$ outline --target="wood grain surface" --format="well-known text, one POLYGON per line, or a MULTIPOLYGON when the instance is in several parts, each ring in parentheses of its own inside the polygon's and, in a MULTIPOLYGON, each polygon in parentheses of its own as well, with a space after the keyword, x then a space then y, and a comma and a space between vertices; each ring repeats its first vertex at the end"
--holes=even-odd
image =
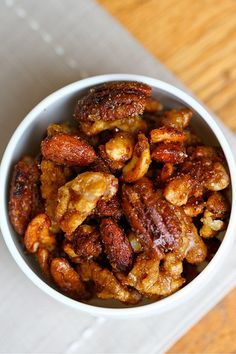
MULTIPOLYGON (((98 0, 101 4, 137 38, 142 44, 146 48, 166 65, 173 72, 236 133, 236 0, 230 0, 98 0)), ((236 353, 236 288, 179 341, 172 347, 169 353, 236 353)))

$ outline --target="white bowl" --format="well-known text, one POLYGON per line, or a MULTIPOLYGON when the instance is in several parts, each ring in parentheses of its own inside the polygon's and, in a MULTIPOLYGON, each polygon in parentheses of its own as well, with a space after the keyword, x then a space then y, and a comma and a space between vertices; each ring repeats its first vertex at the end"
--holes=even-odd
POLYGON ((236 179, 236 170, 232 152, 221 130, 207 111, 193 98, 179 89, 167 83, 145 76, 121 74, 113 74, 92 77, 71 84, 53 93, 36 106, 26 117, 18 127, 12 137, 6 149, 1 163, 0 180, 0 207, 1 213, 0 224, 3 236, 11 254, 18 265, 33 283, 53 298, 75 309, 95 315, 107 316, 115 318, 130 318, 162 313, 178 306, 193 296, 197 296, 197 292, 207 284, 209 280, 219 268, 222 262, 230 251, 234 238, 234 223, 236 219, 235 193, 236 179), (202 272, 186 286, 168 297, 155 302, 129 307, 102 300, 97 300, 87 304, 76 301, 62 294, 51 285, 46 283, 32 258, 25 254, 19 241, 19 237, 14 231, 8 218, 8 202, 9 180, 13 165, 25 154, 36 154, 39 150, 40 143, 48 125, 53 122, 60 122, 71 118, 77 100, 88 88, 101 83, 116 80, 123 80, 140 81, 152 86, 154 95, 158 97, 165 106, 169 107, 188 106, 195 112, 192 122, 195 130, 207 144, 215 144, 220 145, 224 152, 229 168, 232 186, 232 203, 230 219, 223 241, 214 257, 202 272))

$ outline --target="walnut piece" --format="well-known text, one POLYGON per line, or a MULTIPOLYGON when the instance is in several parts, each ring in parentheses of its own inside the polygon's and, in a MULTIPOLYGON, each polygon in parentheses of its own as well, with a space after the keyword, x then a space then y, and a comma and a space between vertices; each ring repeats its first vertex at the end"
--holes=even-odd
POLYGON ((72 234, 75 230, 91 213, 96 206, 99 200, 109 201, 116 193, 118 188, 118 180, 113 175, 100 172, 85 172, 80 174, 73 180, 61 187, 58 191, 58 202, 56 210, 56 217, 61 228, 68 235, 72 234))

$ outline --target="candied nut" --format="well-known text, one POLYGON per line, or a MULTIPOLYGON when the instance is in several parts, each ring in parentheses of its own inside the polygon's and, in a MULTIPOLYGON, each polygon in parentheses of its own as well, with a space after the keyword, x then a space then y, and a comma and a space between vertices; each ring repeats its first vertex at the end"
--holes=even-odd
POLYGON ((89 295, 86 289, 84 284, 81 279, 79 274, 72 268, 67 260, 63 258, 54 258, 51 263, 50 271, 53 278, 55 282, 63 292, 67 293, 70 296, 81 299, 86 299, 89 295))
POLYGON ((193 115, 193 112, 188 108, 184 108, 177 110, 173 109, 165 112, 162 118, 161 117, 160 125, 163 125, 167 127, 171 127, 182 130, 186 128, 189 124, 193 115))
POLYGON ((225 229, 226 225, 226 223, 222 220, 221 219, 226 217, 229 211, 229 204, 226 198, 219 192, 213 192, 209 197, 206 203, 206 209, 205 209, 203 217, 201 219, 201 223, 202 221, 203 225, 200 230, 200 236, 204 237, 205 238, 210 238, 215 236, 221 231, 225 229))
POLYGON ((41 152, 45 159, 50 160, 56 163, 60 164, 64 164, 70 166, 85 166, 93 162, 96 158, 96 154, 93 148, 86 141, 81 138, 77 136, 60 133, 53 136, 49 137, 42 141, 41 146, 41 152))
POLYGON ((152 143, 167 142, 175 142, 184 143, 186 139, 186 136, 184 132, 172 127, 168 127, 162 126, 164 127, 159 127, 161 128, 151 130, 150 134, 151 140, 152 143))
POLYGON ((205 207, 205 203, 203 199, 191 197, 188 201, 187 204, 183 205, 183 207, 185 214, 191 217, 195 217, 202 213, 203 213, 205 207))
POLYGON ((203 225, 200 230, 200 236, 204 238, 210 238, 215 236, 221 231, 225 229, 225 222, 219 219, 214 219, 214 217, 212 213, 206 209, 204 213, 203 218, 201 218, 201 223, 202 221, 203 225))
POLYGON ((68 123, 63 123, 59 124, 55 123, 53 123, 49 125, 47 129, 47 136, 51 136, 50 137, 60 133, 67 134, 76 134, 78 133, 78 129, 77 128, 73 126, 68 123))
POLYGON ((93 122, 81 122, 80 125, 81 130, 88 136, 93 136, 98 134, 103 131, 108 130, 118 129, 122 131, 132 133, 130 134, 135 134, 138 132, 145 132, 147 129, 147 122, 140 117, 138 116, 136 117, 129 117, 125 120, 103 121, 102 120, 93 122))
POLYGON ((29 223, 25 233, 24 239, 24 243, 26 248, 28 252, 33 253, 38 252, 36 251, 40 248, 44 248, 50 252, 54 250, 56 246, 56 240, 55 236, 50 230, 51 223, 49 217, 45 214, 39 214, 29 223))
POLYGON ((132 156, 134 145, 133 138, 131 134, 124 132, 118 132, 117 134, 104 145, 99 146, 101 156, 107 163, 111 169, 112 170, 118 170, 124 167, 126 161, 128 161, 132 156))
POLYGON ((170 177, 174 174, 175 170, 175 168, 173 164, 169 163, 165 163, 162 169, 160 174, 160 178, 162 182, 165 182, 170 179, 170 177))
POLYGON ((123 214, 123 211, 121 207, 120 201, 117 194, 115 194, 109 201, 99 200, 96 207, 94 211, 94 214, 99 217, 112 217, 115 219, 120 219, 123 214))
POLYGON ((132 248, 124 232, 120 226, 111 218, 103 218, 100 225, 100 230, 103 244, 105 248, 105 251, 112 266, 113 270, 118 271, 125 272, 131 268, 133 260, 133 253, 132 248))
POLYGON ((137 291, 133 289, 129 289, 121 285, 115 276, 107 269, 100 266, 94 262, 85 262, 81 264, 80 263, 79 268, 82 279, 87 282, 92 280, 95 284, 96 289, 96 293, 99 298, 106 299, 111 299, 113 298, 127 304, 134 304, 138 303, 141 299, 141 295, 137 291))
POLYGON ((138 141, 135 146, 134 148, 133 155, 131 161, 129 161, 127 165, 124 166, 123 171, 122 180, 126 182, 132 182, 136 181, 141 178, 147 173, 149 166, 151 162, 150 151, 150 147, 147 139, 144 134, 140 133, 138 136, 138 141))
POLYGON ((58 204, 56 210, 56 217, 62 230, 68 235, 72 234, 75 230, 91 213, 96 206, 98 201, 101 199, 107 201, 111 199, 116 193, 118 189, 118 180, 112 175, 100 172, 86 172, 79 175, 73 180, 61 187, 58 192, 58 204))
POLYGON ((199 264, 205 260, 207 255, 207 248, 201 237, 199 235, 197 229, 193 223, 191 217, 187 216, 182 208, 175 208, 176 217, 178 217, 183 229, 183 233, 182 242, 179 248, 174 251, 177 255, 180 260, 185 258, 188 263, 195 264, 199 264))
POLYGON ((208 178, 205 182, 205 184, 206 188, 212 191, 219 191, 224 189, 227 188, 230 182, 229 176, 224 167, 220 162, 214 162, 212 168, 214 169, 209 174, 208 178))
POLYGON ((192 154, 191 155, 191 159, 207 158, 214 159, 219 158, 219 154, 220 152, 218 148, 209 146, 204 146, 200 145, 202 146, 198 146, 194 149, 192 154))
POLYGON ((38 188, 39 178, 39 171, 37 161, 32 158, 28 156, 26 156, 15 165, 11 181, 10 193, 9 202, 9 214, 11 222, 15 230, 18 234, 23 235, 31 218, 38 212, 42 211, 38 188))
POLYGON ((123 275, 118 275, 120 280, 123 284, 131 286, 137 289, 139 292, 147 297, 154 298, 158 298, 162 296, 166 296, 171 294, 180 288, 184 284, 185 280, 181 276, 181 268, 179 264, 181 262, 175 258, 175 262, 171 264, 170 260, 163 261, 167 269, 160 269, 160 259, 159 255, 154 252, 147 254, 143 253, 137 256, 134 266, 130 272, 129 272, 127 278, 123 275))
POLYGON ((153 192, 151 185, 148 182, 147 177, 141 182, 133 186, 122 185, 122 201, 125 214, 131 226, 144 250, 150 250, 153 246, 165 251, 174 249, 178 247, 182 235, 182 231, 178 219, 173 211, 172 206, 153 192))
POLYGON ((230 181, 229 176, 227 172, 222 163, 217 161, 216 162, 208 157, 204 157, 191 160, 185 161, 181 167, 179 174, 174 178, 169 181, 166 186, 163 193, 166 199, 172 204, 180 206, 186 204, 189 198, 193 196, 196 198, 202 197, 203 194, 208 190, 214 191, 218 191, 224 189, 229 185, 230 181))
POLYGON ((96 227, 84 224, 83 224, 76 229, 73 235, 73 248, 75 253, 79 258, 81 260, 86 260, 95 259, 101 254, 102 250, 100 239, 100 234, 96 228, 96 227))
POLYGON ((211 212, 215 219, 216 218, 222 218, 226 217, 229 212, 230 208, 230 206, 228 201, 222 193, 218 192, 212 192, 208 199, 206 203, 206 207, 209 212, 211 212))
POLYGON ((55 164, 55 163, 49 160, 42 160, 41 165, 41 174, 40 178, 41 184, 41 191, 42 197, 46 200, 45 207, 45 212, 50 218, 52 223, 52 227, 51 229, 57 232, 60 230, 56 222, 55 218, 55 214, 57 203, 57 197, 58 189, 66 183, 71 176, 71 172, 70 168, 55 164))
POLYGON ((71 242, 73 239, 73 237, 71 237, 71 240, 65 240, 63 243, 63 250, 67 255, 72 263, 80 263, 81 261, 80 257, 75 253, 72 242, 71 242))
POLYGON ((36 259, 44 275, 49 278, 50 274, 50 266, 51 256, 50 251, 44 248, 39 248, 35 254, 36 259))
POLYGON ((152 153, 151 157, 158 162, 169 163, 178 164, 183 162, 187 156, 185 147, 181 144, 172 142, 166 142, 164 143, 159 143, 155 149, 152 153))
POLYGON ((143 113, 147 100, 151 95, 151 87, 143 83, 127 81, 122 81, 118 82, 112 82, 103 84, 91 89, 87 95, 78 100, 75 111, 75 118, 83 122, 92 121, 92 122, 101 120, 106 121, 113 121, 119 119, 124 120, 128 117, 136 116, 143 113))
POLYGON ((184 175, 180 175, 169 181, 169 182, 165 188, 163 194, 167 201, 168 201, 172 204, 177 206, 181 206, 187 203, 188 200, 192 191, 192 180, 188 174, 184 175))
POLYGON ((145 112, 149 113, 153 113, 161 111, 163 109, 163 105, 157 100, 151 97, 152 98, 148 98, 146 102, 145 108, 145 112))

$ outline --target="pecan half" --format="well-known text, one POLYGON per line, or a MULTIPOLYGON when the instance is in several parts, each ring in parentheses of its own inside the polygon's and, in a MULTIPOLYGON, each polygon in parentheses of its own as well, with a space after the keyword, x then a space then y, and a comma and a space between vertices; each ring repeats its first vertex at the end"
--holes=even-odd
POLYGON ((124 185, 122 189, 123 206, 125 214, 137 236, 141 244, 145 250, 150 250, 154 246, 161 250, 166 251, 176 249, 181 241, 182 229, 178 219, 169 203, 159 197, 152 189, 150 184, 148 184, 147 178, 133 186, 124 185))
POLYGON ((185 147, 181 144, 173 142, 166 142, 164 143, 159 143, 155 149, 152 153, 152 158, 158 162, 169 163, 178 164, 183 162, 187 156, 185 147))
POLYGON ((93 162, 96 158, 96 154, 93 148, 86 141, 79 137, 67 134, 60 133, 53 136, 48 137, 42 141, 41 146, 41 151, 44 158, 52 161, 59 164, 64 164, 70 166, 85 166, 93 162))
POLYGON ((147 100, 151 95, 151 87, 143 83, 128 81, 122 81, 120 82, 113 82, 100 85, 90 90, 89 93, 78 101, 75 111, 75 118, 83 122, 91 121, 92 122, 99 120, 110 121, 122 119, 126 119, 128 117, 136 116, 143 113, 147 100))
POLYGON ((10 195, 9 206, 9 213, 12 224, 15 230, 18 234, 23 235, 26 229, 29 222, 34 215, 42 211, 39 188, 39 175, 40 177, 37 161, 30 157, 26 156, 15 165, 11 181, 10 195))
POLYGON ((124 232, 118 224, 111 218, 105 218, 101 220, 100 228, 101 234, 104 247, 105 247, 105 251, 112 266, 115 271, 119 271, 124 272, 130 269, 132 265, 133 257, 133 253, 132 248, 124 232))

